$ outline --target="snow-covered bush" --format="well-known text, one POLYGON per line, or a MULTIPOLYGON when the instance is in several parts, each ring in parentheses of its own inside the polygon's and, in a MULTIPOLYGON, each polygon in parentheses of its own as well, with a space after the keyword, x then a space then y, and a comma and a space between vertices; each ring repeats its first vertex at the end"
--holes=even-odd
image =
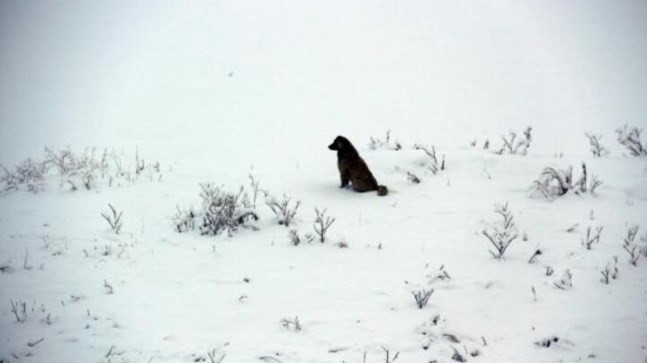
POLYGON ((598 243, 600 240, 600 236, 603 229, 603 226, 599 226, 595 227, 595 232, 592 233, 592 232, 590 225, 587 229, 586 235, 585 236, 581 238, 581 242, 584 247, 586 247, 586 249, 591 250, 594 243, 598 243))
MULTIPOLYGON (((71 190, 76 190, 82 185, 87 191, 93 188, 97 179, 105 177, 109 169, 109 163, 108 161, 109 155, 106 149, 98 160, 95 156, 96 149, 87 149, 80 153, 76 154, 67 148, 56 150, 45 148, 45 159, 44 164, 48 166, 56 169, 58 174, 61 179, 61 185, 65 184, 69 184, 71 190)), ((122 165, 119 161, 116 165, 122 165)))
POLYGON ((266 196, 265 203, 271 210, 275 215, 278 221, 278 225, 283 225, 287 227, 291 224, 295 217, 298 209, 301 203, 300 201, 296 201, 292 206, 291 204, 291 198, 284 194, 282 199, 280 201, 266 192, 266 196))
POLYGON ((618 260, 617 256, 614 256, 614 264, 612 268, 611 265, 607 264, 606 266, 601 272, 602 277, 601 282, 605 284, 609 284, 610 283, 610 279, 617 279, 619 271, 617 265, 618 260))
POLYGON ((142 159, 136 150, 134 165, 127 166, 123 163, 120 156, 116 152, 106 149, 98 156, 96 148, 87 148, 81 152, 74 152, 69 148, 57 149, 45 148, 45 153, 43 158, 39 160, 28 159, 18 165, 13 173, 1 165, 4 175, 0 177, 0 182, 5 184, 1 191, 25 189, 31 192, 36 193, 44 188, 48 176, 58 176, 60 186, 68 186, 73 192, 82 188, 88 190, 95 189, 100 181, 109 186, 133 183, 143 177, 152 181, 161 179, 160 162, 148 163, 142 159))
POLYGON ((194 230, 195 228, 195 219, 197 215, 193 209, 194 208, 185 209, 181 209, 176 205, 177 211, 173 218, 173 223, 175 227, 176 232, 181 233, 194 230))
POLYGON ((639 225, 626 226, 626 235, 623 242, 623 248, 629 256, 629 261, 632 265, 637 266, 637 263, 641 255, 638 245, 634 242, 639 230, 639 225))
POLYGON ((529 264, 533 264, 536 261, 537 257, 543 254, 541 250, 539 249, 537 249, 529 259, 528 262, 529 264))
POLYGON ((440 163, 437 157, 435 148, 433 145, 427 146, 420 144, 415 144, 414 149, 423 151, 427 156, 421 164, 429 170, 435 175, 440 171, 445 170, 445 157, 446 156, 442 155, 440 163))
POLYGON ((291 244, 295 246, 297 246, 302 242, 310 243, 314 240, 314 236, 310 233, 306 233, 303 237, 300 236, 298 230, 296 229, 290 229, 288 233, 288 237, 291 244))
POLYGON ((594 157, 600 157, 607 156, 609 153, 607 149, 599 143, 602 137, 603 136, 593 134, 585 133, 585 136, 589 139, 590 149, 594 157))
POLYGON ((438 270, 431 273, 427 275, 430 284, 440 280, 441 281, 446 281, 451 280, 451 277, 448 272, 445 268, 444 264, 440 266, 438 270))
POLYGON ((24 323, 27 319, 29 312, 27 308, 27 304, 24 300, 19 300, 15 302, 11 299, 10 298, 11 311, 15 318, 17 323, 24 323))
POLYGON ((571 288, 572 288, 573 284, 572 283, 572 278, 573 276, 569 269, 566 269, 562 277, 558 281, 554 282, 553 283, 554 286, 562 290, 567 290, 571 288))
POLYGON ((199 185, 201 189, 200 196, 202 203, 202 222, 200 228, 201 235, 216 235, 226 230, 230 236, 241 226, 252 220, 260 219, 253 209, 242 186, 237 193, 226 192, 221 186, 215 186, 209 183, 203 183, 199 185))
POLYGON ((108 281, 104 279, 104 293, 107 295, 112 295, 114 292, 114 287, 108 281))
POLYGON ((559 338, 556 336, 546 338, 542 339, 535 342, 535 345, 546 348, 548 348, 555 345, 559 342, 559 338))
POLYGON ((518 134, 514 131, 510 131, 506 137, 506 135, 502 135, 503 144, 500 149, 495 153, 499 154, 503 154, 505 153, 515 155, 526 155, 527 151, 530 146, 532 139, 532 127, 528 126, 523 132, 523 137, 517 138, 518 134))
POLYGON ((530 187, 531 195, 536 196, 542 196, 549 200, 553 200, 557 197, 563 196, 572 190, 576 194, 589 192, 594 195, 596 190, 603 183, 596 175, 592 175, 589 181, 586 164, 582 162, 582 173, 579 179, 573 183, 573 169, 571 165, 566 169, 556 169, 552 167, 547 167, 543 170, 538 179, 536 179, 530 187))
POLYGON ((300 237, 297 229, 290 229, 288 232, 288 236, 291 244, 295 246, 298 246, 301 242, 301 237, 300 237))
POLYGON ((0 178, 0 182, 4 184, 1 192, 12 190, 19 190, 22 186, 28 191, 32 193, 37 193, 42 190, 45 184, 44 179, 44 175, 47 171, 45 165, 42 163, 35 162, 31 159, 27 159, 15 167, 15 171, 11 172, 0 164, 3 174, 0 178))
POLYGON ((251 197, 251 201, 253 209, 256 209, 256 203, 258 195, 261 190, 259 187, 259 183, 252 174, 249 174, 248 177, 250 180, 251 197))
POLYGON ((384 347, 382 347, 382 349, 385 355, 384 359, 384 363, 394 363, 399 357, 400 352, 396 352, 395 354, 391 354, 391 352, 388 348, 384 347))
POLYGON ((640 157, 647 156, 647 143, 643 146, 641 138, 642 129, 635 127, 630 128, 626 125, 623 126, 625 127, 616 129, 617 137, 618 142, 624 146, 629 152, 631 156, 640 157))
POLYGON ((551 200, 558 196, 564 195, 573 188, 572 183, 572 166, 565 170, 561 170, 550 167, 546 167, 541 173, 539 178, 533 182, 532 188, 536 191, 538 191, 546 198, 551 200))
POLYGON ((402 149, 401 144, 396 140, 391 140, 391 132, 389 129, 386 133, 384 140, 377 138, 370 137, 370 140, 368 145, 369 149, 373 150, 382 149, 393 150, 397 151, 402 149))
POLYGON ((518 236, 517 230, 512 212, 508 209, 508 205, 507 201, 504 205, 495 205, 495 213, 501 216, 502 220, 499 224, 495 224, 489 229, 484 229, 482 233, 494 247, 495 251, 489 251, 494 258, 501 259, 510 245, 518 236))
POLYGON ((298 316, 297 316, 293 319, 283 318, 280 322, 283 327, 288 330, 301 331, 302 329, 298 316))
POLYGON ((416 291, 412 291, 412 295, 413 295, 417 306, 420 309, 424 308, 427 304, 429 299, 435 290, 432 288, 430 289, 423 289, 416 291))
POLYGON ((316 218, 313 227, 316 233, 319 237, 319 241, 322 243, 325 242, 326 234, 331 225, 335 222, 335 217, 326 216, 326 209, 320 210, 317 208, 315 208, 316 218))
POLYGON ((107 222, 112 230, 115 234, 119 234, 121 230, 122 226, 122 222, 121 218, 123 214, 123 210, 118 212, 111 204, 108 204, 110 211, 109 213, 105 212, 102 212, 101 215, 107 222))
POLYGON ((416 175, 413 173, 409 171, 406 172, 407 176, 407 179, 412 182, 412 183, 417 184, 421 183, 421 179, 416 175))
POLYGON ((223 362, 226 356, 226 353, 222 352, 221 353, 219 348, 214 348, 207 352, 207 356, 209 360, 210 363, 219 363, 223 362))

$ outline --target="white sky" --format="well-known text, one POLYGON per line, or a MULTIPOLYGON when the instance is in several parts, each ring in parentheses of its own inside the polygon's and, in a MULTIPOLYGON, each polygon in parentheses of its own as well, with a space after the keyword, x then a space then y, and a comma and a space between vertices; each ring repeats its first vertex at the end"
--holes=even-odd
POLYGON ((511 127, 533 124, 539 133, 571 124, 606 133, 625 123, 647 125, 647 1, 582 1, 338 1, 316 2, 291 1, 179 2, 151 1, 0 1, 0 161, 20 159, 47 145, 145 144, 155 147, 174 141, 181 130, 189 143, 207 133, 226 140, 245 132, 251 142, 262 142, 268 134, 280 141, 290 135, 313 134, 312 143, 342 133, 366 137, 394 128, 404 138, 419 135, 421 128, 436 135, 477 135, 490 129, 496 135, 511 127))

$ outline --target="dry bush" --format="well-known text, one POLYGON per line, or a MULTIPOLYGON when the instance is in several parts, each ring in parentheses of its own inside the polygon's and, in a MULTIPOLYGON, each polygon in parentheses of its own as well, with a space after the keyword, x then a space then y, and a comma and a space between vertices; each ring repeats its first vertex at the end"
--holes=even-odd
POLYGON ((580 177, 577 181, 573 182, 573 169, 570 165, 567 169, 556 169, 551 167, 547 167, 543 170, 538 179, 533 182, 530 188, 531 195, 535 196, 539 195, 549 200, 553 200, 558 197, 565 195, 571 191, 578 195, 585 193, 595 194, 598 187, 604 183, 594 174, 589 180, 586 164, 582 162, 582 172, 580 177))
POLYGON ((501 216, 502 220, 501 222, 492 226, 489 230, 487 228, 481 232, 485 236, 495 249, 489 251, 492 256, 497 259, 501 259, 511 244, 518 236, 517 229, 514 220, 514 216, 508 207, 507 201, 505 204, 495 206, 495 213, 501 216))
POLYGON ((370 140, 368 145, 369 149, 373 150, 382 149, 393 150, 397 151, 402 149, 402 145, 396 140, 391 140, 391 132, 389 129, 386 133, 384 140, 377 138, 370 137, 370 140))
POLYGON ((230 236, 249 221, 255 221, 259 219, 258 215, 254 211, 242 186, 237 193, 226 192, 221 186, 215 186, 209 183, 203 183, 199 185, 201 189, 200 196, 202 200, 202 222, 200 228, 201 235, 217 235, 223 231, 227 231, 228 235, 230 236))
POLYGON ((526 155, 527 151, 530 146, 532 139, 532 127, 529 126, 522 132, 523 136, 518 138, 518 134, 514 131, 510 131, 507 136, 502 134, 502 139, 503 143, 500 149, 495 153, 499 154, 503 154, 505 153, 513 155, 526 155))
POLYGON ((282 199, 279 200, 269 194, 270 193, 265 192, 266 195, 265 204, 269 207, 276 217, 279 225, 283 225, 287 227, 292 223, 295 217, 301 202, 299 201, 291 205, 291 198, 284 194, 282 199))
POLYGON ((69 147, 60 149, 45 148, 43 159, 36 160, 28 159, 17 165, 13 172, 0 165, 4 175, 0 176, 0 182, 4 185, 1 191, 25 189, 30 192, 35 193, 45 188, 47 177, 57 177, 61 187, 66 186, 73 191, 81 189, 90 190, 97 188, 101 184, 111 187, 134 183, 142 178, 150 180, 160 180, 162 176, 159 162, 148 163, 140 157, 138 151, 136 151, 133 165, 125 165, 117 152, 105 150, 99 154, 95 148, 87 148, 80 152, 74 152, 69 147))
POLYGON ((631 128, 626 125, 623 126, 625 127, 616 129, 617 137, 617 141, 626 148, 629 152, 631 156, 641 157, 647 156, 647 143, 643 146, 641 138, 642 129, 635 127, 631 127, 631 128))
POLYGON ((610 153, 609 152, 605 147, 601 145, 600 141, 602 137, 601 135, 597 135, 593 134, 585 133, 585 136, 589 139, 590 149, 594 157, 601 157, 606 156, 610 153))

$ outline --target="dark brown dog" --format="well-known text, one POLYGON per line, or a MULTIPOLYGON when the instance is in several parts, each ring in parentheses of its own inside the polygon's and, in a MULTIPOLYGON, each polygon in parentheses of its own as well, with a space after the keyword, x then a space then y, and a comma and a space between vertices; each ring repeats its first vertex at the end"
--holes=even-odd
POLYGON ((337 136, 331 145, 327 147, 331 150, 336 150, 338 159, 338 168, 340 173, 341 183, 341 188, 346 187, 350 181, 355 191, 360 192, 372 191, 376 190, 379 196, 387 195, 388 191, 385 186, 379 185, 366 164, 349 140, 342 136, 337 136))

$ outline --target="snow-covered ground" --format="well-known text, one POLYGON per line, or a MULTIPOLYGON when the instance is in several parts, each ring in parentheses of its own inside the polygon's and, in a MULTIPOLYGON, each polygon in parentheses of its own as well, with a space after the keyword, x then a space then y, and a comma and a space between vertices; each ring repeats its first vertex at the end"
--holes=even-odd
POLYGON ((615 129, 625 124, 647 128, 647 30, 645 1, 481 1, 335 1, 311 3, 301 1, 171 2, 35 2, 5 1, 0 3, 0 163, 10 170, 26 158, 43 159, 43 147, 70 147, 78 156, 87 146, 117 150, 126 169, 132 170, 136 154, 150 165, 159 160, 160 173, 131 182, 98 180, 91 190, 74 190, 51 170, 43 191, 35 194, 22 190, 0 193, 0 362, 211 362, 225 354, 223 362, 385 362, 388 349, 391 362, 639 362, 647 359, 647 256, 630 265, 623 243, 628 226, 641 225, 633 245, 647 247, 647 169, 647 158, 633 157, 616 141, 615 129), (200 210, 199 183, 210 182, 235 193, 242 184, 249 190, 250 173, 269 194, 302 202, 290 227, 280 225, 260 195, 255 206, 260 219, 232 235, 204 236, 197 230, 177 234, 173 223, 176 207, 200 210), (339 133, 351 139, 389 194, 385 197, 340 188, 335 154, 326 148, 339 133), (582 163, 604 183, 594 193, 569 193, 552 201, 530 195, 529 188, 545 167, 569 168, 577 180, 582 163), (520 235, 498 261, 489 253, 492 247, 482 232, 502 220, 493 210, 507 201, 520 235), (302 237, 312 232, 316 206, 336 218, 325 241, 291 245, 287 231, 295 228, 302 237), (510 129, 520 134, 526 126, 534 127, 527 155, 495 154, 510 129), (428 158, 415 144, 434 145, 447 167, 433 176, 428 158), (116 235, 101 216, 110 203, 123 213, 123 229, 116 235), (601 135, 609 156, 593 158, 585 132, 601 135), (384 139, 388 129, 403 149, 369 148, 370 137, 384 139), (581 244, 587 230, 602 226, 601 239, 589 249, 581 244), (434 288, 428 304, 419 310, 411 292, 434 288), (602 271, 608 266, 618 277, 603 284, 602 271), (573 286, 559 284, 569 270, 573 286), (421 184, 411 183, 407 171, 419 176, 421 184), (300 329, 284 322, 298 318, 300 329))

